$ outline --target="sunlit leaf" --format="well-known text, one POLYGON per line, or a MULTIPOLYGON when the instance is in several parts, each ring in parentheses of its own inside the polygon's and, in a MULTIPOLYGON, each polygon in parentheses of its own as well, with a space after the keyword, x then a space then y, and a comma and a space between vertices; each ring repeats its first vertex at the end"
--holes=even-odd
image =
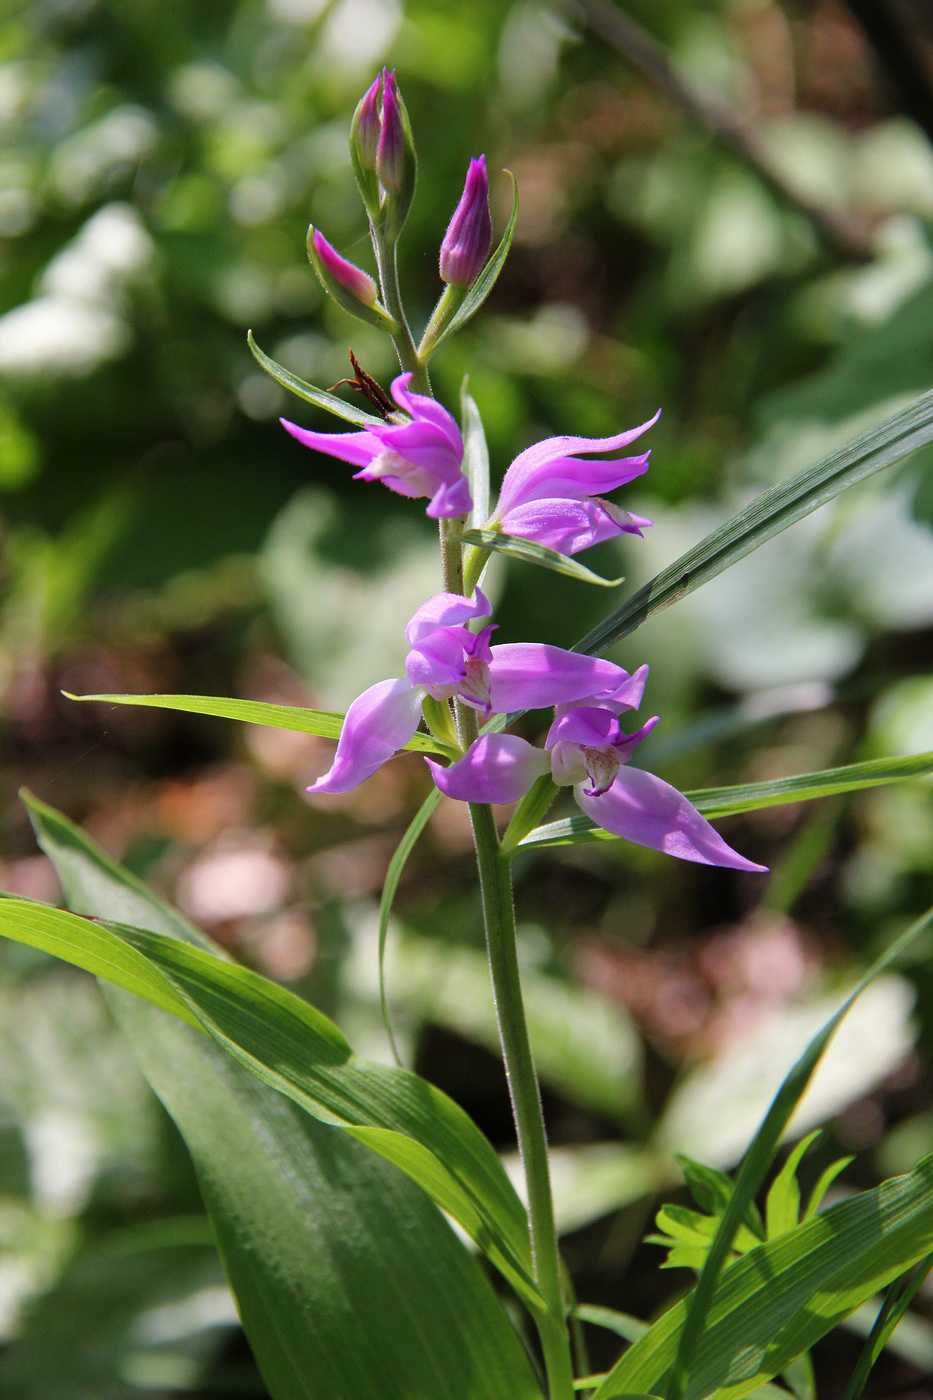
MULTIPOLYGON (((223 697, 162 694, 137 695, 127 694, 101 694, 77 695, 62 691, 68 699, 79 701, 143 706, 206 715, 333 739, 339 738, 344 716, 339 713, 285 705, 223 697)), ((422 753, 439 753, 455 759, 460 756, 458 751, 431 735, 418 732, 403 748, 407 750, 422 753)))
MULTIPOLYGON (((933 772, 933 751, 900 758, 885 758, 764 782, 688 792, 686 796, 708 820, 739 813, 861 790, 925 775, 933 772)), ((537 828, 522 840, 516 849, 541 846, 584 843, 595 840, 618 840, 613 834, 598 826, 580 811, 569 817, 537 828)))
POLYGON ((912 404, 791 478, 766 491, 650 581, 575 645, 575 649, 593 655, 602 654, 661 609, 688 595, 785 529, 868 476, 890 466, 933 441, 933 391, 916 399, 912 404))
MULTIPOLYGON (((358 1142, 322 1124, 242 1068, 221 1046, 138 999, 110 989, 106 993, 148 1076, 188 1142, 244 1326, 273 1400, 318 1400, 325 1395, 374 1400, 408 1400, 415 1394, 444 1400, 541 1400, 519 1341, 487 1283, 422 1190, 358 1142)), ((44 849, 52 857, 71 903, 209 947, 209 941, 52 809, 30 798, 30 811, 44 849)))

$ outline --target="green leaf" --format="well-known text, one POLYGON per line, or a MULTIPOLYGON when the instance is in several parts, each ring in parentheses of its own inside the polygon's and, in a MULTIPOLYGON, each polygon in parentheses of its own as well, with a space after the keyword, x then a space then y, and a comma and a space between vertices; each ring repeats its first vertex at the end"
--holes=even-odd
MULTIPOLYGON (((273 1400, 408 1400, 416 1394, 451 1400, 541 1400, 524 1353, 485 1279, 422 1191, 360 1144, 318 1122, 240 1067, 219 1045, 133 997, 108 990, 107 996, 145 1071, 188 1142, 244 1326, 273 1400)), ((53 810, 30 798, 28 804, 41 844, 53 860, 71 903, 210 946, 207 939, 53 810)))
POLYGON ((388 866, 380 899, 379 918, 378 966, 380 1001, 383 1020, 396 1062, 400 1062, 389 1013, 385 984, 385 949, 392 908, 400 879, 411 852, 440 800, 441 794, 439 789, 433 788, 417 812, 395 850, 388 866))
POLYGON ((461 414, 464 445, 464 459, 463 466, 469 485, 473 505, 469 518, 471 523, 480 523, 488 518, 490 511, 490 468, 488 448, 484 428, 478 406, 468 391, 469 377, 465 375, 461 387, 461 414))
POLYGON ((578 1304, 572 1308, 573 1315, 581 1321, 609 1330, 630 1342, 635 1342, 648 1331, 648 1324, 633 1316, 600 1305, 578 1304))
MULTIPOLYGON (((905 757, 873 760, 808 774, 792 776, 771 781, 689 792, 685 794, 703 815, 712 819, 749 811, 861 790, 928 774, 933 771, 933 751, 905 757)), ((516 850, 532 847, 619 839, 579 812, 570 817, 539 827, 522 840, 516 850)))
POLYGON ((248 341, 250 350, 263 369, 282 386, 307 402, 324 409, 344 420, 364 428, 375 425, 384 426, 384 420, 349 404, 332 394, 308 384, 273 360, 260 349, 249 330, 248 341))
MULTIPOLYGON (((76 701, 134 705, 201 714, 338 740, 344 718, 342 714, 299 707, 222 697, 164 694, 135 695, 119 694, 75 695, 63 690, 65 697, 76 701)), ((421 753, 439 753, 455 759, 460 756, 459 752, 431 735, 418 732, 403 749, 421 753)))
POLYGON ((195 1027, 199 1025, 196 1017, 151 963, 128 945, 113 937, 108 928, 84 917, 25 899, 0 892, 0 934, 49 953, 127 990, 195 1027))
MULTIPOLYGON (((463 543, 483 551, 493 550, 529 563, 538 565, 587 583, 614 588, 624 582, 624 578, 604 579, 575 560, 537 543, 490 529, 467 529, 457 536, 463 543)), ((475 563, 471 572, 476 573, 475 563)))
MULTIPOLYGON (((785 1078, 747 1152, 696 1289, 685 1302, 684 1326, 676 1344, 676 1358, 667 1392, 668 1400, 680 1400, 693 1384, 692 1353, 706 1333, 710 1307, 716 1295, 720 1274, 728 1259, 735 1236, 766 1175, 783 1134, 833 1034, 857 997, 913 943, 933 922, 933 908, 892 943, 866 973, 849 997, 813 1038, 785 1078)), ((776 1374, 795 1356, 813 1344, 806 1340, 768 1374, 776 1374)), ((823 1215, 774 1242, 778 1248, 783 1240, 799 1238, 799 1232, 827 1218, 823 1215)), ((904 1260, 899 1269, 872 1284, 877 1289, 921 1255, 904 1260)), ((727 1282, 739 1266, 735 1264, 725 1277, 727 1282)))
MULTIPOLYGON (((156 979, 161 975, 200 1024, 223 1048, 256 1076, 288 1096, 314 1116, 331 1125, 340 1126, 406 1172, 460 1224, 532 1306, 536 1306, 526 1214, 494 1150, 465 1113, 441 1091, 409 1071, 371 1063, 355 1057, 337 1027, 300 998, 255 973, 164 934, 122 924, 91 924, 100 939, 111 938, 115 957, 101 975, 166 1009, 174 1009, 156 979), (140 979, 134 963, 127 975, 119 958, 122 944, 154 965, 152 986, 140 979)), ((20 914, 4 919, 3 931, 13 938, 21 936, 20 914)), ((74 959, 68 946, 60 946, 56 955, 84 966, 84 947, 74 959)), ((80 928, 88 922, 70 914, 80 928)))
POLYGON ((592 655, 602 654, 654 614, 692 592, 785 529, 852 486, 933 441, 933 391, 916 399, 912 404, 783 483, 769 489, 654 578, 577 643, 574 649, 592 655))
POLYGON ((815 1140, 821 1135, 817 1129, 801 1139, 790 1152, 786 1161, 768 1191, 765 1206, 766 1235, 769 1240, 798 1225, 800 1217, 800 1193, 797 1170, 804 1155, 815 1140))
MULTIPOLYGON (((738 1400, 784 1369, 870 1295, 927 1254, 933 1243, 933 1156, 918 1164, 913 1172, 837 1204, 813 1220, 746 1253, 722 1274, 691 1360, 684 1390, 686 1400, 701 1400, 715 1392, 718 1400, 738 1400)), ((627 1389, 658 1389, 669 1395, 672 1366, 691 1300, 676 1303, 626 1353, 599 1388, 592 1400, 606 1400, 627 1389)))
POLYGON ((432 353, 451 335, 461 328, 483 304, 490 294, 501 271, 511 246, 519 210, 517 181, 510 171, 506 171, 512 183, 513 193, 513 206, 507 227, 499 244, 472 285, 458 310, 441 332, 432 347, 432 353))

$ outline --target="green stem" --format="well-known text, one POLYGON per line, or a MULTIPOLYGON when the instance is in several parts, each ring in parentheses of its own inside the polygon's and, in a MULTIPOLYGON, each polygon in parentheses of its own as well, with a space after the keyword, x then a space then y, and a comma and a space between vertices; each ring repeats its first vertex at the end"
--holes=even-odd
POLYGON ((378 269, 383 302, 386 309, 398 324, 398 331, 392 336, 401 368, 412 373, 411 389, 415 392, 431 395, 432 391, 426 364, 422 360, 415 345, 405 314, 399 286, 395 240, 388 240, 381 231, 371 225, 371 236, 378 269))
POLYGON ((536 1281, 547 1309, 536 1317, 546 1367, 550 1400, 573 1400, 573 1370, 562 1289, 561 1270, 550 1180, 546 1134, 539 1089, 526 1023, 517 957, 514 914, 509 861, 502 856, 491 809, 487 804, 469 804, 478 863, 488 952, 500 1037, 527 1191, 529 1220, 536 1281))

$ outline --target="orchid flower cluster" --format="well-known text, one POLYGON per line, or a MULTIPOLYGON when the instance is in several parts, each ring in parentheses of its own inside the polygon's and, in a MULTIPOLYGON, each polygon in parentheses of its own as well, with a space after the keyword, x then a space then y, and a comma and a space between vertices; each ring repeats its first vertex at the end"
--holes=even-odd
MULTIPOLYGON (((631 734, 621 728, 620 716, 640 706, 648 667, 630 673, 614 663, 541 643, 492 644, 491 604, 476 583, 461 592, 443 590, 425 602, 408 621, 406 675, 371 685, 349 707, 331 768, 308 791, 339 794, 359 785, 413 738, 423 718, 432 730, 460 736, 460 757, 449 766, 427 759, 437 787, 448 796, 469 803, 514 803, 540 778, 549 773, 557 786, 570 786, 583 813, 615 836, 692 861, 744 870, 764 869, 732 850, 682 794, 658 778, 628 764, 637 746, 659 722, 655 716, 631 734), (541 749, 514 735, 456 725, 452 701, 489 719, 516 711, 554 708, 554 718, 541 749)), ((382 325, 392 336, 405 370, 391 383, 391 399, 367 377, 360 384, 381 412, 361 432, 313 432, 283 418, 283 426, 299 443, 357 467, 356 479, 380 482, 403 497, 428 500, 427 514, 441 523, 443 544, 451 547, 450 528, 462 528, 474 505, 464 466, 464 440, 455 418, 432 395, 413 389, 415 377, 427 388, 427 360, 484 272, 493 239, 485 156, 471 160, 463 193, 440 247, 439 268, 444 290, 420 347, 410 337, 395 279, 394 246, 414 190, 414 146, 394 73, 385 70, 361 99, 350 136, 354 167, 370 223, 383 294, 369 274, 345 260, 316 228, 309 229, 310 258, 326 290, 356 316, 382 325)), ((521 451, 505 473, 497 504, 481 528, 485 536, 530 542, 545 553, 568 557, 624 533, 639 535, 652 523, 604 497, 647 471, 649 452, 617 457, 657 421, 658 416, 607 438, 551 437, 521 451)))

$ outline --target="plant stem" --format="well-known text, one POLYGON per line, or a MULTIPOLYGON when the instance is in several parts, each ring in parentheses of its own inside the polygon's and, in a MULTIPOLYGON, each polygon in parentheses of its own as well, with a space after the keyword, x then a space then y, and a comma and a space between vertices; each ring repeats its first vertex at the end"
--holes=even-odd
POLYGON ((478 863, 489 961, 501 1044, 526 1185, 535 1277, 547 1309, 536 1317, 546 1367, 550 1400, 573 1400, 573 1372, 561 1281, 561 1270, 549 1172, 546 1134, 539 1089, 526 1023, 517 956, 510 864, 501 854, 491 809, 487 804, 469 804, 478 863))
POLYGON ((402 370, 412 372, 411 390, 431 396, 432 390, 426 365, 422 360, 415 345, 405 314, 399 287, 395 240, 387 240, 383 233, 371 226, 371 236, 378 269, 383 302, 386 309, 397 322, 400 329, 392 337, 402 370))

